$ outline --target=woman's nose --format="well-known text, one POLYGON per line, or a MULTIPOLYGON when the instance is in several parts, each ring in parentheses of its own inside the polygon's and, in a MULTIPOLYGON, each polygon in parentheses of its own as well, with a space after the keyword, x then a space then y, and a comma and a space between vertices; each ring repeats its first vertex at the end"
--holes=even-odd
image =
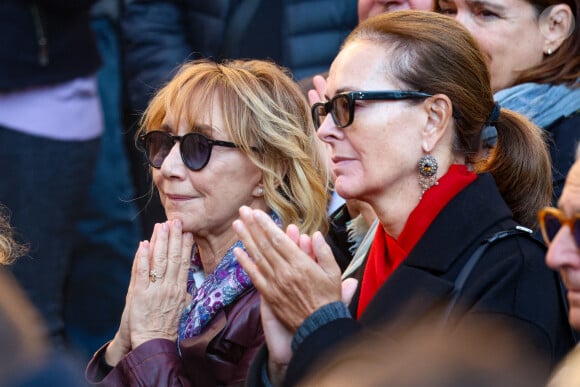
POLYGON ((319 127, 317 131, 317 135, 319 139, 327 143, 329 143, 336 139, 342 138, 343 131, 337 127, 331 115, 332 114, 327 114, 319 127))
POLYGON ((160 168, 162 173, 166 176, 170 176, 178 174, 182 172, 184 168, 186 168, 181 157, 180 150, 180 146, 179 142, 175 142, 175 143, 165 158, 160 168))

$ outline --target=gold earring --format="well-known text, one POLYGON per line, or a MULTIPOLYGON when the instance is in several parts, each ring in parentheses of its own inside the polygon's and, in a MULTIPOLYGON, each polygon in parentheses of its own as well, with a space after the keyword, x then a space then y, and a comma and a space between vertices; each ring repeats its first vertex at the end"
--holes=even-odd
POLYGON ((419 175, 419 185, 421 188, 421 199, 426 190, 427 190, 433 186, 439 185, 438 184, 436 173, 438 169, 438 164, 435 158, 430 155, 426 155, 421 157, 417 164, 419 175))

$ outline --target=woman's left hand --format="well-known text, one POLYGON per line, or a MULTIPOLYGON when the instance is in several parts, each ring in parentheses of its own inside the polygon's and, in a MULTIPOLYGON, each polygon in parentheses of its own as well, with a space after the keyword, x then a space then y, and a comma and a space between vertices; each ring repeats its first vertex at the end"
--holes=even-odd
POLYGON ((174 220, 156 225, 147 254, 142 254, 138 257, 136 273, 129 311, 129 321, 132 347, 134 348, 146 341, 157 338, 176 340, 179 320, 188 299, 187 286, 188 271, 190 264, 193 239, 191 233, 182 233, 182 225, 180 220, 174 220))
POLYGON ((330 249, 320 232, 316 232, 311 239, 305 235, 300 235, 296 226, 290 224, 285 233, 263 211, 242 207, 240 211, 240 220, 234 221, 234 228, 249 253, 247 254, 241 249, 234 249, 236 257, 274 313, 279 319, 293 334, 307 317, 323 305, 341 300, 341 287, 340 270, 330 249))

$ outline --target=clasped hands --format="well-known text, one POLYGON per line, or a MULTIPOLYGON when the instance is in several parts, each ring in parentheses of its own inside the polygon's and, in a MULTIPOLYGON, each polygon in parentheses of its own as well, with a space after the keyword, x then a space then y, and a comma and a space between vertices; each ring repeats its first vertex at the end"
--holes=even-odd
POLYGON ((106 363, 114 367, 121 358, 133 349, 145 342, 157 338, 176 340, 179 320, 187 302, 191 299, 186 290, 188 274, 192 254, 193 238, 191 233, 183 233, 181 220, 171 220, 160 224, 156 224, 150 241, 144 241, 140 242, 133 264, 130 282, 125 305, 118 330, 108 347, 105 356, 106 363))

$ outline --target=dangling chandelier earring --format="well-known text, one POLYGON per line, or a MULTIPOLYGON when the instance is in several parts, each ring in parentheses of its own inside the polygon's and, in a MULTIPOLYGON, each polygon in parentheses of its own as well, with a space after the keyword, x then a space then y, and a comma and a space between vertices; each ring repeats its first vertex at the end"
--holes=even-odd
POLYGON ((426 190, 427 190, 433 186, 439 185, 436 177, 436 173, 438 169, 438 164, 435 158, 430 155, 425 155, 419 159, 417 166, 418 166, 419 178, 419 185, 421 189, 421 199, 426 190))

